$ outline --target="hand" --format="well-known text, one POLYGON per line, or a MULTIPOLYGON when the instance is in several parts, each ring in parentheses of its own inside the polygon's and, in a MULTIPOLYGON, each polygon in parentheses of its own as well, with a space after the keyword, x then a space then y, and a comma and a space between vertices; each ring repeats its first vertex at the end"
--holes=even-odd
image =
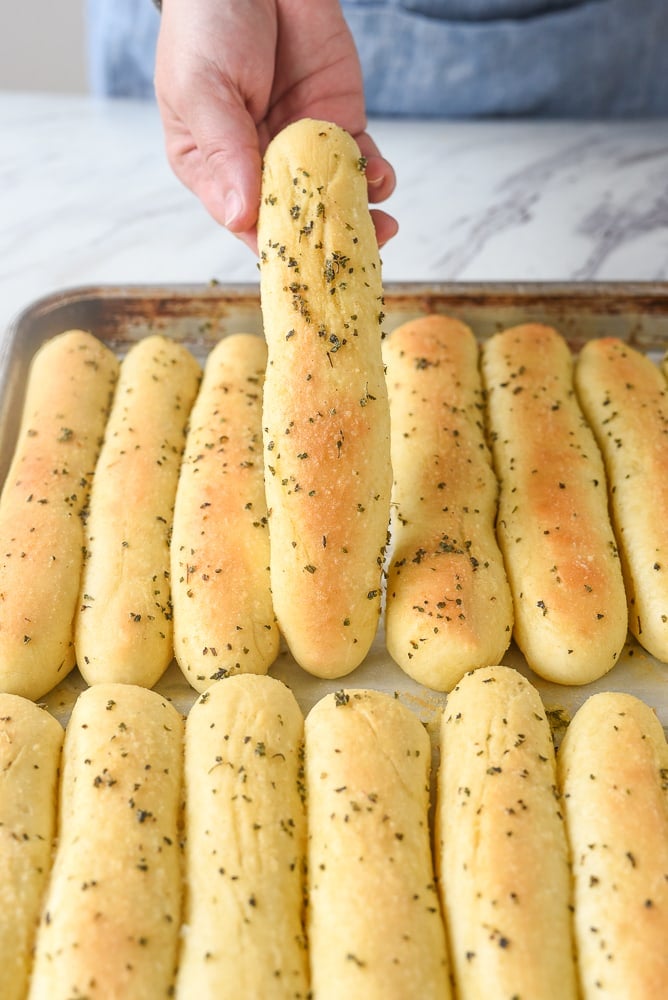
MULTIPOLYGON (((262 156, 270 140, 288 123, 306 116, 335 122, 353 135, 367 161, 366 170, 370 202, 380 202, 393 193, 395 174, 365 130, 366 124, 361 70, 354 42, 336 0, 163 0, 156 59, 155 88, 165 134, 167 157, 178 178, 197 195, 211 215, 257 253, 256 225, 260 198, 262 156)), ((372 211, 380 246, 398 231, 396 221, 383 211, 372 211)))

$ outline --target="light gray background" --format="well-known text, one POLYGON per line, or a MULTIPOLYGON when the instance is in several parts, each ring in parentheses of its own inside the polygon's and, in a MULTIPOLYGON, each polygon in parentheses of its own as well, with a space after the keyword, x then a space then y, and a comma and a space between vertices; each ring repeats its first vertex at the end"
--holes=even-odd
POLYGON ((0 18, 0 90, 43 91, 58 93, 86 93, 88 88, 85 47, 85 0, 2 0, 0 18))

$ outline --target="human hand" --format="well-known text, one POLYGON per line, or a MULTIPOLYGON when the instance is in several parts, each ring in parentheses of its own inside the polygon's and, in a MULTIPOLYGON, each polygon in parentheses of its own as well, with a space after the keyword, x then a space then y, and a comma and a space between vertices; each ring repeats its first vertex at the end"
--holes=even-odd
MULTIPOLYGON (((167 157, 178 178, 197 195, 211 215, 257 253, 256 225, 260 198, 262 156, 270 140, 287 124, 305 116, 334 122, 353 134, 367 163, 366 171, 370 203, 381 202, 391 194, 395 185, 394 171, 367 133, 362 80, 357 51, 337 0, 163 0, 156 59, 155 90, 164 128, 167 157)), ((380 246, 397 232, 396 220, 376 208, 372 212, 380 246)))

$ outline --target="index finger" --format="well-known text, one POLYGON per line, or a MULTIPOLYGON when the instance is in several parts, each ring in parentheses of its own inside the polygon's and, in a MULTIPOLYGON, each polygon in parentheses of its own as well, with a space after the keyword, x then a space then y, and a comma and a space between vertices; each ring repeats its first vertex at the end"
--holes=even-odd
POLYGON ((367 132, 362 132, 355 136, 360 151, 367 161, 365 170, 369 192, 369 200, 374 203, 382 201, 389 197, 394 191, 396 184, 396 175, 390 162, 383 157, 375 142, 367 132))

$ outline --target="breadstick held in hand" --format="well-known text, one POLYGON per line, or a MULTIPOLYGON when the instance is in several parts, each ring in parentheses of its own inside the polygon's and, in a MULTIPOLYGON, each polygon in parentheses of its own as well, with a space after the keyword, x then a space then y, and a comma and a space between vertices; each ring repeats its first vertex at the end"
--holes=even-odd
POLYGON ((261 301, 268 351, 264 396, 265 483, 269 513, 272 594, 278 623, 295 659, 308 671, 323 678, 348 674, 363 660, 375 636, 380 612, 381 571, 388 527, 391 480, 388 403, 381 352, 383 294, 378 246, 368 206, 364 160, 351 136, 328 122, 304 120, 287 127, 272 143, 266 152, 258 232, 261 261, 261 301))

